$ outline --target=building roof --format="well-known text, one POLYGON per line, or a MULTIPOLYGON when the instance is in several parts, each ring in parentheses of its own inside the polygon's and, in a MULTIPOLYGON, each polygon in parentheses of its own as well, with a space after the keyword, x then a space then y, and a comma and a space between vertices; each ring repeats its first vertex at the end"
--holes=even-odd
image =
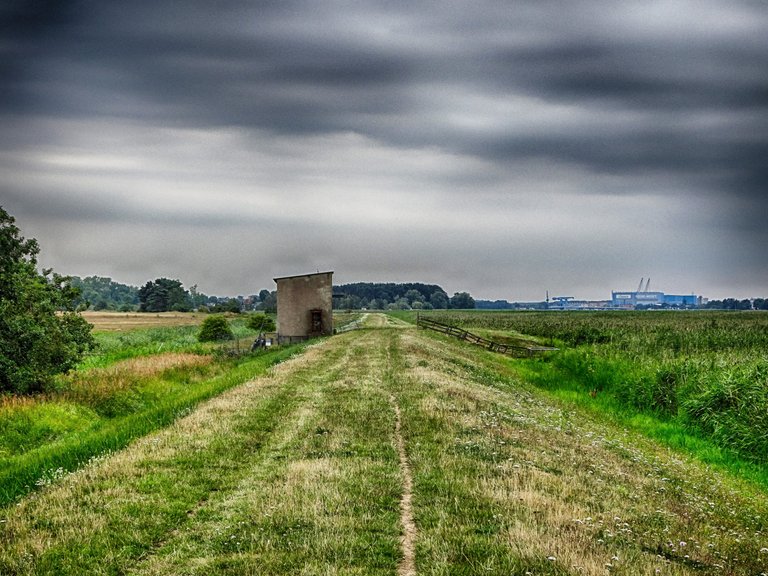
POLYGON ((307 274, 302 274, 298 275, 288 276, 273 278, 273 281, 277 282, 279 280, 307 277, 322 275, 333 274, 333 271, 328 271, 324 272, 319 272, 307 274))

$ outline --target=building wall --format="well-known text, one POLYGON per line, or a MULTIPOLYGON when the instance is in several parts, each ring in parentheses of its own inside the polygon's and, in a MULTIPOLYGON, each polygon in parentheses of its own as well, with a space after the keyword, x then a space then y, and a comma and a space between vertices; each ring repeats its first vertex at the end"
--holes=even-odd
POLYGON ((663 304, 674 305, 695 306, 700 304, 700 297, 693 295, 668 295, 661 292, 614 292, 612 294, 612 305, 615 307, 633 307, 639 305, 661 306, 663 304))
POLYGON ((277 278, 273 279, 277 285, 277 321, 278 343, 288 343, 307 339, 312 336, 329 335, 333 333, 332 303, 332 271, 314 274, 277 278), (312 331, 312 310, 320 310, 321 320, 320 331, 312 331))
POLYGON ((664 303, 666 304, 684 306, 695 306, 699 304, 699 299, 694 295, 664 295, 664 303))

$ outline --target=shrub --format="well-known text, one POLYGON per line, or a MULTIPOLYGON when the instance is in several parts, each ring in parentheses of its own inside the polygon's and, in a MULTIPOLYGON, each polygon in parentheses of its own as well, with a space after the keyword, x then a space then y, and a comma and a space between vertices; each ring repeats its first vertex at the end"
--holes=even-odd
POLYGON ((198 336, 199 342, 207 342, 232 339, 234 335, 227 319, 222 316, 210 316, 203 321, 198 336))
POLYGON ((249 316, 247 323, 247 327, 252 330, 260 332, 273 332, 276 328, 274 319, 264 314, 254 314, 249 316))

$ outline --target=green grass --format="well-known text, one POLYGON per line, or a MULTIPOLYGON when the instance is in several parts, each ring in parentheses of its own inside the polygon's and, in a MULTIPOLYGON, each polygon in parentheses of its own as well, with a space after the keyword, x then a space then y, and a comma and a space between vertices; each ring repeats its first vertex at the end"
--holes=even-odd
POLYGON ((393 574, 398 558, 398 503, 400 482, 396 455, 390 441, 392 417, 380 378, 367 373, 369 347, 362 341, 351 348, 339 346, 309 363, 298 357, 291 373, 278 368, 273 377, 232 388, 169 428, 135 444, 127 450, 86 467, 81 473, 55 478, 50 488, 6 511, 15 518, 0 524, 0 574, 92 574, 97 572, 144 574, 233 574, 338 573, 393 574), (28 525, 15 521, 26 514, 37 519, 28 525))
MULTIPOLYGON (((271 349, 237 359, 226 359, 205 363, 195 363, 195 356, 181 358, 181 363, 164 369, 162 363, 169 356, 158 354, 143 359, 142 364, 124 369, 94 368, 84 369, 61 380, 58 391, 43 398, 7 402, 0 407, 0 505, 6 504, 47 483, 51 478, 79 468, 94 457, 123 448, 131 441, 168 424, 189 411, 200 402, 262 373, 268 368, 300 351, 303 346, 291 346, 271 349)), ((114 358, 125 356, 116 348, 104 351, 104 357, 93 360, 94 365, 116 364, 114 358)), ((145 342, 144 334, 131 341, 127 357, 136 359, 139 348, 133 345, 136 341, 145 342)), ((173 329, 176 342, 183 341, 187 329, 173 329)))
POLYGON ((400 505, 408 476, 412 478, 415 560, 417 574, 571 575, 600 574, 690 576, 694 574, 759 574, 768 570, 768 553, 763 551, 768 527, 768 497, 763 489, 675 453, 604 415, 556 398, 524 381, 512 359, 432 333, 394 327, 355 331, 322 341, 266 376, 227 390, 169 426, 71 474, 52 475, 46 488, 0 510, 0 573, 18 576, 45 574, 311 574, 395 574, 402 559, 400 505), (399 462, 397 421, 408 463, 399 462))
MULTIPOLYGON (((200 326, 170 326, 138 329, 123 331, 94 331, 97 346, 95 351, 84 358, 77 369, 105 367, 121 360, 170 352, 209 353, 217 347, 213 345, 199 342, 198 337, 200 326)), ((254 336, 254 331, 248 328, 246 318, 233 318, 229 323, 236 339, 243 339, 254 336)))
POLYGON ((569 394, 600 409, 605 409, 617 416, 640 423, 644 415, 657 424, 648 427, 648 433, 660 438, 655 429, 676 431, 666 435, 671 446, 702 446, 698 450, 707 461, 716 461, 740 468, 744 460, 759 464, 768 461, 768 358, 765 353, 768 342, 768 314, 703 311, 681 312, 496 312, 434 311, 429 316, 444 322, 488 334, 508 333, 511 338, 526 334, 560 347, 561 351, 540 360, 520 361, 518 365, 531 381, 564 397, 569 394))
POLYGON ((97 345, 95 352, 89 355, 79 364, 78 369, 84 370, 108 366, 122 360, 151 355, 173 352, 205 353, 211 349, 197 341, 197 335, 199 328, 195 326, 180 326, 142 329, 125 332, 93 332, 97 345))
POLYGON ((531 387, 519 373, 519 362, 425 330, 417 341, 409 337, 401 348, 396 380, 414 474, 416 521, 420 532, 417 542, 417 571, 421 574, 655 574, 760 574, 768 565, 763 547, 767 505, 764 489, 743 482, 738 474, 720 473, 690 459, 681 451, 671 451, 647 440, 643 426, 654 426, 649 416, 629 427, 626 419, 608 417, 606 412, 574 402, 565 386, 562 397, 531 387))

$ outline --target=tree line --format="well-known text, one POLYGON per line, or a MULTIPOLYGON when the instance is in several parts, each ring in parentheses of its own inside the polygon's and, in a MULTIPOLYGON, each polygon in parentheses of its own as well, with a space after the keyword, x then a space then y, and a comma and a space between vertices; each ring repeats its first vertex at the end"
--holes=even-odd
POLYGON ((418 310, 445 309, 451 308, 458 309, 470 309, 475 308, 475 301, 468 292, 456 292, 451 298, 440 285, 417 283, 372 283, 360 282, 334 286, 334 308, 356 310, 363 309, 386 310, 407 310, 414 309, 418 310))
MULTIPOLYGON (((248 296, 225 297, 209 296, 199 291, 196 284, 187 289, 179 280, 162 277, 149 281, 140 288, 116 282, 107 277, 91 276, 84 278, 73 276, 70 284, 80 292, 73 302, 77 310, 160 312, 175 311, 179 312, 198 311, 219 313, 226 312, 238 313, 252 311, 276 312, 277 292, 265 289, 248 296)), ((439 285, 419 283, 369 283, 361 282, 335 286, 333 302, 336 309, 375 309, 379 310, 396 309, 470 309, 476 307, 475 301, 468 292, 457 292, 451 297, 439 285)))
POLYGON ((276 311, 276 292, 263 289, 258 293, 247 296, 223 297, 207 295, 199 291, 196 284, 186 289, 179 280, 162 277, 149 281, 140 288, 116 282, 107 277, 91 276, 84 278, 75 276, 71 278, 71 285, 81 293, 75 300, 75 305, 78 310, 113 311, 130 312, 134 311, 147 312, 161 312, 176 311, 180 312, 199 311, 219 313, 226 312, 236 313, 259 310, 269 312, 276 311))
POLYGON ((708 309, 729 310, 768 310, 768 299, 764 298, 746 299, 726 298, 722 300, 710 300, 702 307, 708 309))

